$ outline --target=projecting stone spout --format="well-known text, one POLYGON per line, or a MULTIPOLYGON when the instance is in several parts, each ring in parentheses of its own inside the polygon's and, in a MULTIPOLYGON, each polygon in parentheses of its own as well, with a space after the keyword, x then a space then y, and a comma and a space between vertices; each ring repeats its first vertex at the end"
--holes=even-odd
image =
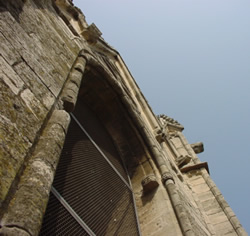
POLYGON ((204 146, 202 142, 196 142, 198 143, 191 144, 192 149, 193 149, 196 154, 202 153, 204 150, 204 146))

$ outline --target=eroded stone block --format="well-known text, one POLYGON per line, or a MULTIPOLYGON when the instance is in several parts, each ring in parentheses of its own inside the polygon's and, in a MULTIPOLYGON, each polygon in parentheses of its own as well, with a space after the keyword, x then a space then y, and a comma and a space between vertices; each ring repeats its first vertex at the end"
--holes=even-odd
POLYGON ((141 183, 143 187, 143 190, 144 194, 145 194, 152 191, 159 186, 159 185, 156 179, 155 175, 151 174, 151 175, 146 176, 142 181, 141 183))

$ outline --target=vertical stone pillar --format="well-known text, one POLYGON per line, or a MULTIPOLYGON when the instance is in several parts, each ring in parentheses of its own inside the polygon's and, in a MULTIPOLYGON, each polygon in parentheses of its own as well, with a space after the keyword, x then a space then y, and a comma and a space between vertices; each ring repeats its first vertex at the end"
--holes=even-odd
POLYGON ((193 232, 191 224, 185 209, 183 205, 176 186, 172 175, 168 172, 162 174, 162 181, 168 193, 173 207, 180 225, 182 231, 184 236, 194 236, 194 232, 193 232))
POLYGON ((79 90, 80 88, 83 75, 85 68, 86 63, 86 59, 84 57, 80 56, 78 56, 69 74, 64 88, 61 95, 61 99, 63 102, 64 109, 68 112, 72 112, 74 110, 78 95, 79 90))
POLYGON ((52 113, 51 117, 41 135, 36 146, 27 163, 21 176, 16 190, 11 197, 7 210, 3 216, 1 224, 0 235, 19 235, 24 236, 33 235, 38 235, 47 204, 51 187, 53 180, 56 168, 63 146, 69 123, 70 123, 70 117, 68 113, 63 110, 56 110, 52 113))

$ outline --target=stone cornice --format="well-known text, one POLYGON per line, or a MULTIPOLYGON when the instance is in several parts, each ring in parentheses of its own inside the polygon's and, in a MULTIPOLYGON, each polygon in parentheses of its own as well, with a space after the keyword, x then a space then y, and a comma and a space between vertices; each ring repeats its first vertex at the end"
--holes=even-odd
POLYGON ((179 122, 168 116, 163 114, 159 115, 158 114, 158 119, 160 120, 163 125, 163 126, 167 127, 166 126, 173 129, 177 129, 178 131, 182 131, 184 128, 179 122))
POLYGON ((186 173, 193 170, 198 170, 202 168, 205 168, 209 174, 208 162, 207 164, 207 162, 203 162, 201 163, 195 164, 184 167, 180 169, 182 173, 186 173))

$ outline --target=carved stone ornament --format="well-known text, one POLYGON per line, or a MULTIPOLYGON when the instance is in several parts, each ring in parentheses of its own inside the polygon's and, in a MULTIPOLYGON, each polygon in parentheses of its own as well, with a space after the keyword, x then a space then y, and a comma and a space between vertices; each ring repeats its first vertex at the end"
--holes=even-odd
POLYGON ((159 186, 159 183, 158 183, 154 174, 149 174, 151 175, 148 175, 145 177, 144 178, 141 182, 141 183, 143 187, 143 192, 146 193, 153 191, 153 190, 159 186))
POLYGON ((169 132, 169 137, 170 139, 179 137, 179 134, 176 132, 171 132, 170 134, 169 132))
POLYGON ((198 143, 191 144, 192 149, 193 149, 196 154, 202 153, 204 150, 204 146, 202 142, 196 142, 198 143))
POLYGON ((164 185, 166 181, 170 179, 174 182, 175 182, 173 176, 170 172, 167 172, 163 173, 161 177, 162 177, 162 182, 164 185))
POLYGON ((94 43, 96 43, 97 39, 103 34, 101 32, 93 22, 88 28, 81 33, 84 38, 89 42, 94 43))
POLYGON ((165 137, 166 136, 164 131, 161 129, 159 128, 154 130, 156 140, 160 143, 162 143, 164 141, 165 137))
POLYGON ((177 164, 179 168, 187 164, 191 161, 191 156, 187 155, 184 156, 182 155, 176 158, 176 160, 177 164))
POLYGON ((163 114, 162 114, 158 116, 158 118, 164 126, 171 126, 181 131, 185 128, 177 121, 170 117, 163 114))

